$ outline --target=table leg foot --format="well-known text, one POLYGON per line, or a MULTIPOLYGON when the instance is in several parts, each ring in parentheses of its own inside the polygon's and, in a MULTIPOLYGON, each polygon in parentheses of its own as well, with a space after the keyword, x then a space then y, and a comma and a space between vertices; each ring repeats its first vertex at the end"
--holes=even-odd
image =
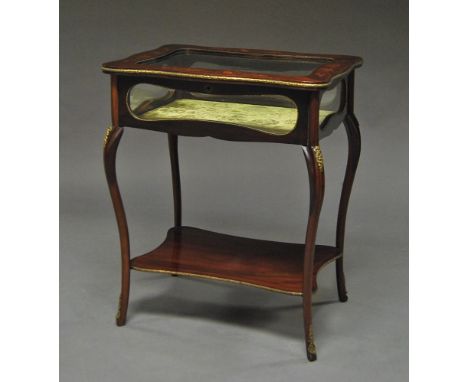
MULTIPOLYGON (((306 318, 304 324, 305 324, 306 332, 306 342, 305 340, 307 359, 310 361, 315 361, 317 358, 317 352, 314 337, 311 319, 306 318)), ((310 310, 310 305, 308 309, 310 310)))
POLYGON ((311 295, 310 291, 308 294, 303 296, 303 304, 304 322, 305 336, 305 340, 307 359, 310 361, 315 361, 317 358, 317 354, 314 337, 312 325, 312 318, 311 295))
POLYGON ((119 303, 117 312, 116 317, 116 325, 120 327, 120 326, 124 326, 126 323, 126 316, 128 304, 128 294, 126 298, 125 297, 124 299, 122 295, 119 298, 119 303))
POLYGON ((312 362, 317 360, 317 356, 316 352, 311 352, 307 351, 307 356, 308 360, 312 362))

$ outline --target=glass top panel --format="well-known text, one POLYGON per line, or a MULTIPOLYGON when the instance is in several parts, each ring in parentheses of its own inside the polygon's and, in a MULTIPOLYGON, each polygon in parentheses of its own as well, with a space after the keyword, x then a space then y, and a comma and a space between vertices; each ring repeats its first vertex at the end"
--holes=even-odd
POLYGON ((226 53, 207 52, 187 50, 180 50, 162 57, 139 62, 139 64, 152 65, 163 67, 198 68, 202 69, 226 71, 227 70, 290 76, 305 76, 309 74, 321 65, 330 61, 325 59, 303 59, 242 56, 226 53))

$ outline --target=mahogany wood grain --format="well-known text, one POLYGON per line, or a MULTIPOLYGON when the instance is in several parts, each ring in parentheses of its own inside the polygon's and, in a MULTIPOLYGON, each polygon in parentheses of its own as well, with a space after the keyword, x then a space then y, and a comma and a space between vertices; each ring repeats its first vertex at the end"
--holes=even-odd
POLYGON ((119 97, 118 80, 118 76, 114 75, 111 75, 111 105, 112 127, 116 127, 120 126, 119 115, 119 97))
MULTIPOLYGON (((301 295, 303 291, 303 270, 304 244, 285 243, 240 237, 218 233, 191 227, 181 226, 170 229, 164 242, 157 248, 143 255, 131 259, 131 268, 136 270, 194 276, 224 280, 296 295, 301 295)), ((326 246, 316 246, 315 273, 311 277, 315 277, 320 268, 336 259, 339 255, 336 247, 326 246)))
POLYGON ((230 81, 240 83, 261 83, 277 81, 283 81, 285 85, 277 84, 273 86, 286 87, 296 87, 301 88, 305 86, 328 87, 346 75, 354 69, 362 65, 362 58, 353 56, 324 54, 313 54, 265 50, 208 47, 189 45, 166 45, 156 49, 139 53, 123 59, 103 64, 102 70, 107 73, 116 73, 128 75, 139 75, 139 72, 145 72, 146 76, 151 76, 153 71, 159 76, 172 77, 184 75, 188 78, 203 78, 203 81, 208 83, 212 81, 211 77, 223 76, 223 81, 230 81), (307 75, 297 76, 275 74, 259 73, 237 70, 219 70, 203 68, 160 66, 145 63, 149 61, 173 54, 179 51, 195 52, 204 53, 209 52, 228 56, 258 58, 262 59, 279 58, 290 60, 317 60, 323 63, 319 67, 307 75))

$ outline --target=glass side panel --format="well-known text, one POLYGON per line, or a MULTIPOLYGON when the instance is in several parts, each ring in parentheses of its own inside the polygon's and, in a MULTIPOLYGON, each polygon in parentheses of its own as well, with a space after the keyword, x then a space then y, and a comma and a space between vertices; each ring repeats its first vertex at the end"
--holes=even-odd
POLYGON ((337 85, 332 88, 325 91, 322 96, 320 103, 320 109, 329 111, 332 113, 337 112, 341 109, 342 103, 342 84, 340 81, 337 85))
POLYGON ((337 126, 336 124, 334 125, 326 123, 326 118, 342 110, 344 106, 343 101, 344 96, 343 91, 344 88, 342 82, 340 82, 332 88, 325 91, 322 95, 320 106, 320 139, 322 139, 331 134, 337 126))
POLYGON ((138 84, 131 88, 128 95, 128 106, 135 118, 146 121, 183 120, 214 122, 235 125, 274 135, 284 135, 289 133, 295 128, 298 116, 297 105, 288 97, 277 95, 220 95, 196 93, 170 89, 155 85, 147 84, 138 84))
POLYGON ((147 60, 139 62, 141 64, 165 67, 198 68, 225 71, 230 70, 255 73, 274 74, 288 76, 305 76, 309 74, 321 65, 330 61, 325 59, 303 59, 256 57, 217 53, 187 50, 180 50, 160 58, 147 60))

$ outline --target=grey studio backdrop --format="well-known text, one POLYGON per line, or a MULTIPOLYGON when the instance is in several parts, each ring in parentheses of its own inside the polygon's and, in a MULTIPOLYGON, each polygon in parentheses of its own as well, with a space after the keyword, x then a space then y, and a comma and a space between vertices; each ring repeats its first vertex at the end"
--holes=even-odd
MULTIPOLYGON (((61 226, 60 297, 61 381, 284 381, 288 379, 324 381, 406 381, 408 369, 408 302, 407 215, 408 27, 406 1, 266 1, 121 1, 62 0, 60 6, 60 212, 61 226), (356 114, 361 124, 362 153, 349 208, 345 248, 345 264, 349 302, 338 303, 333 264, 319 274, 319 291, 314 295, 313 317, 319 361, 308 363, 304 351, 301 299, 247 287, 157 274, 132 272, 130 301, 127 326, 119 328, 114 325, 120 284, 120 258, 118 233, 103 171, 102 152, 104 130, 110 123, 110 79, 100 71, 101 63, 171 43, 360 55, 365 65, 356 72, 356 114)), ((220 232, 279 241, 298 242, 304 241, 308 206, 307 172, 301 149, 296 146, 261 143, 235 143, 206 138, 181 138, 179 143, 183 199, 183 223, 220 232)), ((119 148, 117 169, 127 213, 133 255, 142 254, 160 244, 172 222, 172 198, 167 138, 164 134, 127 128, 119 148)), ((326 193, 317 242, 333 245, 339 194, 348 150, 343 127, 321 143, 325 158, 326 193)))

